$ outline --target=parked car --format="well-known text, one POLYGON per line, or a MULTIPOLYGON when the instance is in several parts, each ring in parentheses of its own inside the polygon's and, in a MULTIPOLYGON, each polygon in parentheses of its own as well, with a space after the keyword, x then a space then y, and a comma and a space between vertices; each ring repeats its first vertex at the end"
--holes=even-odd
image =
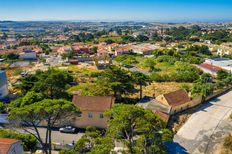
POLYGON ((126 64, 123 64, 122 66, 128 69, 135 67, 134 66, 126 64))
POLYGON ((76 132, 76 128, 71 126, 64 126, 66 127, 61 127, 59 130, 60 132, 65 133, 75 133, 76 132))

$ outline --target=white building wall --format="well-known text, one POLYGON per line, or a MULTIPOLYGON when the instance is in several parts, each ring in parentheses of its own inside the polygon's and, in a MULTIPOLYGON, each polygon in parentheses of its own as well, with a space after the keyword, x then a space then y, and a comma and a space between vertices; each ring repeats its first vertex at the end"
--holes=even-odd
POLYGON ((36 53, 34 52, 30 52, 32 53, 27 53, 21 54, 19 58, 22 59, 26 60, 29 59, 34 59, 32 60, 37 59, 36 53))
POLYGON ((8 95, 9 94, 8 87, 9 86, 5 85, 1 87, 0 88, 0 99, 2 99, 8 95))
POLYGON ((12 144, 7 153, 8 154, 24 154, 24 152, 23 147, 21 142, 16 142, 18 143, 12 144))

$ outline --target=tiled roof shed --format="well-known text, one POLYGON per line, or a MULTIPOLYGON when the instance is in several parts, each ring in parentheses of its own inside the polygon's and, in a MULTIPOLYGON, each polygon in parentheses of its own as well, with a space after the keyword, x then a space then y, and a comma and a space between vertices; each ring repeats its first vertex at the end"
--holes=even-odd
POLYGON ((192 100, 189 97, 187 92, 185 91, 187 90, 181 89, 170 93, 164 94, 160 96, 159 95, 156 99, 161 103, 169 106, 174 107, 181 105, 190 101, 192 100))

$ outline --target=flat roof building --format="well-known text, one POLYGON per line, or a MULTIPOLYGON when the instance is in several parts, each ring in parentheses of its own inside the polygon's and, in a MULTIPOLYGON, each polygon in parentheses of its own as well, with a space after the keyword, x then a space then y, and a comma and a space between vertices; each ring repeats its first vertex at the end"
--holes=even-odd
POLYGON ((9 93, 8 89, 7 78, 5 71, 0 70, 0 99, 4 99, 9 93))
POLYGON ((228 71, 231 72, 232 72, 232 60, 224 58, 215 58, 213 59, 206 59, 204 63, 212 65, 228 71))

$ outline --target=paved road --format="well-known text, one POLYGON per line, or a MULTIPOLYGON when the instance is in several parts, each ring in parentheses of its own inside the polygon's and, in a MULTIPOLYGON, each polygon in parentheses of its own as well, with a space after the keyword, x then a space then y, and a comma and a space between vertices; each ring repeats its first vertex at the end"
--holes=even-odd
MULTIPOLYGON (((58 131, 54 131, 56 130, 52 131, 52 142, 64 144, 70 144, 74 141, 75 142, 81 138, 84 134, 85 133, 78 132, 77 134, 73 134, 61 133, 58 131)), ((44 128, 39 128, 39 131, 42 138, 45 138, 46 134, 46 129, 44 128)), ((23 130, 18 130, 17 128, 17 131, 24 132, 23 130)))
MULTIPOLYGON (((61 133, 58 131, 52 131, 52 140, 53 142, 64 143, 72 143, 73 141, 75 142, 80 139, 83 134, 84 133, 80 133, 80 132, 76 134, 73 134, 61 133)), ((43 128, 39 128, 39 133, 40 131, 41 136, 46 136, 46 130, 43 128)))
POLYGON ((232 90, 224 95, 214 99, 206 104, 191 116, 174 137, 174 142, 168 144, 168 152, 171 154, 183 154, 187 153, 196 154, 216 154, 218 153, 217 149, 218 143, 222 143, 223 139, 225 135, 232 131, 232 120, 229 119, 229 117, 232 112, 232 90))

